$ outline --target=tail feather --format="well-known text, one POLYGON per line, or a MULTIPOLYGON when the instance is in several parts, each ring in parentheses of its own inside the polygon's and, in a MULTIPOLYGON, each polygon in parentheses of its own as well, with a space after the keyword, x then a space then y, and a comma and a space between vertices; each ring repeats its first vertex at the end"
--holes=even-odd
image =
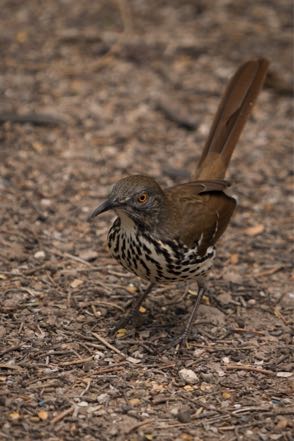
POLYGON ((208 138, 201 157, 197 166, 195 177, 197 179, 223 179, 230 161, 232 154, 241 134, 243 128, 252 110, 254 104, 263 84, 268 69, 269 63, 266 59, 261 58, 256 60, 251 60, 241 65, 231 80, 227 88, 219 106, 211 127, 208 138))

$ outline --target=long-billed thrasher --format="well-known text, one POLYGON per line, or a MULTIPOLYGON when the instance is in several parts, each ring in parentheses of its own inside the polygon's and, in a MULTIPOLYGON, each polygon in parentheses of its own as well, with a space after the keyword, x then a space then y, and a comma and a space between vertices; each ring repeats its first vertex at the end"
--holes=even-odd
POLYGON ((114 210, 117 216, 108 234, 108 243, 112 256, 119 261, 125 269, 150 282, 149 286, 135 300, 131 309, 131 313, 119 322, 115 329, 125 326, 156 283, 168 283, 195 279, 198 283, 198 293, 192 312, 185 329, 178 342, 182 345, 186 340, 205 289, 203 277, 211 267, 215 256, 215 244, 225 231, 236 206, 236 200, 224 192, 230 184, 224 180, 225 174, 235 147, 263 84, 269 65, 267 59, 251 60, 241 65, 231 80, 220 103, 211 127, 208 138, 191 182, 173 186, 164 190, 159 185, 152 177, 140 175, 127 176, 116 183, 106 201, 96 208, 88 220, 109 210, 114 210))

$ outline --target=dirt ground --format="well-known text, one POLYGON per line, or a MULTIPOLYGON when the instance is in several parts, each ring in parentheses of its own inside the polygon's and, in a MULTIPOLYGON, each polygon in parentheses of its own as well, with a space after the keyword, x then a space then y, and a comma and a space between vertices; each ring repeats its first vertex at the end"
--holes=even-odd
POLYGON ((32 1, 1 0, 1 57, 0 72, 1 104, 0 186, 1 190, 0 305, 0 440, 120 440, 147 441, 292 440, 293 394, 291 322, 293 315, 293 289, 291 271, 291 168, 293 135, 291 86, 292 6, 287 0, 198 0, 169 0, 32 1), (228 177, 239 200, 239 206, 231 225, 218 245, 218 257, 209 278, 209 285, 217 299, 204 298, 187 350, 176 357, 170 343, 181 332, 192 305, 196 286, 160 286, 144 304, 139 321, 112 337, 109 330, 144 283, 125 271, 110 257, 105 238, 113 217, 105 215, 92 224, 86 222, 87 215, 107 194, 113 184, 126 174, 141 173, 152 175, 164 186, 189 179, 206 138, 213 115, 229 77, 244 60, 261 55, 271 60, 270 73, 253 115, 246 127, 231 164, 228 177))

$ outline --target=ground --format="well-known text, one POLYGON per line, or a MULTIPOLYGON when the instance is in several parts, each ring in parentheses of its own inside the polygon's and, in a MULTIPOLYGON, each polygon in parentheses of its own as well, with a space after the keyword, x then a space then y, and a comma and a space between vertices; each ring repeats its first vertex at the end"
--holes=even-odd
POLYGON ((1 194, 0 281, 1 285, 0 366, 0 440, 173 440, 291 440, 292 430, 291 323, 293 311, 293 292, 291 288, 291 180, 292 144, 291 73, 292 9, 289 1, 233 0, 205 1, 124 0, 25 2, 2 0, 1 5, 1 114, 0 180, 1 194), (205 298, 187 348, 176 356, 171 343, 181 332, 191 309, 196 286, 160 286, 147 300, 137 322, 113 337, 108 332, 144 282, 127 273, 110 257, 106 244, 106 236, 112 217, 106 214, 90 225, 86 216, 108 193, 113 183, 127 174, 144 173, 154 176, 163 187, 188 180, 200 155, 215 110, 228 79, 242 62, 255 56, 264 56, 271 60, 270 72, 252 117, 246 126, 230 166, 228 177, 239 200, 238 209, 227 231, 218 245, 218 257, 209 277, 209 286, 216 299, 205 298))

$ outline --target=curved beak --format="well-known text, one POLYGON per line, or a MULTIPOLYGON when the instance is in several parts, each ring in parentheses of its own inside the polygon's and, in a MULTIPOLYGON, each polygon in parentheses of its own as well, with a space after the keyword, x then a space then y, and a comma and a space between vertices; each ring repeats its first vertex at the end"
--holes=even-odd
POLYGON ((116 207, 117 205, 112 201, 107 199, 106 201, 105 201, 100 205, 88 216, 87 220, 90 221, 95 217, 99 215, 116 207))

